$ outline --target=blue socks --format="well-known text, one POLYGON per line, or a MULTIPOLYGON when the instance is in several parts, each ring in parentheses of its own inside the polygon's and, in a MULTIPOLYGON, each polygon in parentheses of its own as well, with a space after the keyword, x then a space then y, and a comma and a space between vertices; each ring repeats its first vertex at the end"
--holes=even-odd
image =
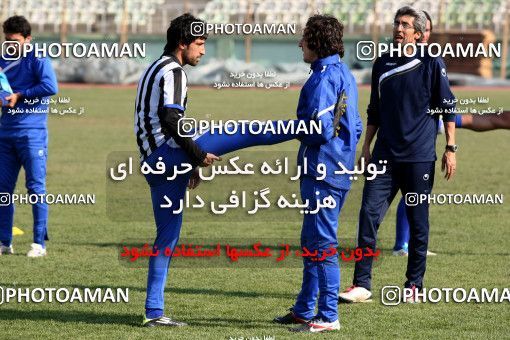
POLYGON ((410 236, 410 228, 405 208, 406 208, 403 196, 399 203, 397 210, 396 234, 395 244, 393 249, 396 251, 403 249, 407 251, 408 247, 408 244, 410 236))
POLYGON ((163 311, 162 309, 150 308, 146 308, 146 318, 151 319, 153 319, 161 317, 163 315, 163 311))
POLYGON ((455 118, 455 124, 457 128, 462 128, 462 116, 460 115, 456 115, 455 118))

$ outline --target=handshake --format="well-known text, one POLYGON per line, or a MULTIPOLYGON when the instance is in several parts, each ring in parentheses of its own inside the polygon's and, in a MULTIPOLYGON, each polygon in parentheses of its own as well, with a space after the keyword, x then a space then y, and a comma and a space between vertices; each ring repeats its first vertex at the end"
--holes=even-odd
POLYGON ((9 100, 6 98, 13 94, 13 92, 4 73, 0 71, 0 106, 5 106, 9 105, 9 100))

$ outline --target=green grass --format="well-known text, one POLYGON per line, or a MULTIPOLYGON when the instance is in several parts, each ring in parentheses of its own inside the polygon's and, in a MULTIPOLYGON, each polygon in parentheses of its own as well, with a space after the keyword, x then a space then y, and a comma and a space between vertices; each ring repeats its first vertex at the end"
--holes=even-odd
MULTIPOLYGON (((145 267, 134 268, 119 262, 119 246, 126 240, 151 241, 154 236, 154 226, 150 218, 148 189, 133 194, 141 203, 131 206, 145 216, 139 221, 120 222, 109 218, 106 210, 107 158, 112 152, 137 150, 132 128, 134 89, 63 89, 59 95, 71 97, 73 106, 84 106, 87 110, 83 116, 51 116, 49 120, 50 138, 48 170, 48 193, 96 193, 96 206, 52 206, 50 212, 48 257, 40 259, 29 259, 24 255, 32 241, 30 206, 17 206, 15 223, 27 233, 14 238, 15 256, 0 256, 0 282, 1 286, 36 287, 129 287, 129 304, 19 304, 13 303, 0 305, 0 338, 15 339, 44 338, 126 338, 219 339, 274 336, 278 339, 292 337, 286 328, 269 322, 274 316, 283 313, 292 305, 300 286, 302 269, 296 266, 288 268, 177 268, 170 270, 165 297, 167 311, 178 319, 188 322, 191 326, 184 329, 145 329, 138 327, 143 312, 147 271, 145 267)), ((374 302, 370 304, 338 306, 343 330, 335 334, 315 336, 319 338, 411 338, 420 339, 443 338, 509 338, 510 310, 508 304, 461 304, 445 303, 384 307, 380 301, 380 289, 386 285, 403 285, 407 260, 390 256, 395 229, 395 203, 388 213, 380 231, 383 258, 373 272, 374 302)), ((429 287, 509 287, 509 204, 492 206, 432 206, 430 248, 440 255, 429 258, 425 284, 429 287)), ((509 168, 507 131, 480 133, 462 130, 457 132, 457 141, 461 148, 457 156, 458 172, 453 182, 446 182, 440 175, 436 176, 435 193, 501 193, 509 197, 507 174, 509 168)), ((294 117, 299 91, 204 90, 190 89, 188 116, 215 119, 238 118, 261 119, 294 117)), ((186 214, 181 236, 217 239, 222 238, 298 238, 301 224, 295 220, 226 220, 216 219, 194 221, 192 214, 186 214)), ((342 213, 339 236, 344 239, 354 239, 363 183, 359 181, 354 184, 342 213)), ((510 106, 507 91, 457 91, 457 96, 490 96, 490 106, 510 106)), ((280 152, 296 152, 298 143, 291 142, 260 150, 280 152)), ((343 265, 341 273, 342 288, 351 284, 353 265, 343 265)), ((363 88, 360 92, 360 112, 365 111, 369 91, 363 88)), ((25 192, 22 172, 16 189, 25 192)), ((444 145, 444 136, 438 136, 438 154, 444 145)), ((201 190, 214 189, 214 184, 206 183, 201 190)))

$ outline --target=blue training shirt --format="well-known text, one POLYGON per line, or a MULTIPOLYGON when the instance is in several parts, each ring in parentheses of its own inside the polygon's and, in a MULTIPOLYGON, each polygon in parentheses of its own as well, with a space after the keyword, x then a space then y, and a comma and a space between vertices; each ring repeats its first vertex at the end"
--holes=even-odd
POLYGON ((338 165, 339 161, 349 170, 354 169, 356 147, 362 132, 362 124, 358 110, 358 94, 355 80, 345 63, 342 62, 338 54, 315 60, 311 65, 312 74, 304 85, 301 91, 296 114, 299 119, 320 121, 322 126, 322 133, 305 135, 300 138, 301 143, 298 155, 298 165, 303 166, 303 158, 307 158, 307 175, 316 177, 320 175, 316 168, 321 163, 326 166, 327 174, 324 181, 335 188, 348 190, 351 186, 350 174, 335 174, 334 171, 341 169, 338 165), (334 126, 335 107, 339 99, 343 114, 339 121, 338 126, 334 126))
POLYGON ((453 111, 449 113, 443 113, 443 121, 448 122, 455 122, 454 103, 455 98, 450 89, 444 61, 439 57, 433 57, 426 55, 422 57, 390 57, 389 53, 377 58, 373 66, 370 102, 367 109, 368 125, 373 125, 379 128, 372 156, 374 160, 388 160, 400 162, 424 162, 436 160, 435 145, 439 118, 437 114, 431 115, 427 110, 436 108, 453 111))
POLYGON ((37 57, 32 50, 28 55, 17 60, 10 61, 0 58, 0 67, 5 74, 14 93, 20 92, 23 96, 17 103, 14 109, 19 109, 23 112, 12 114, 7 107, 2 107, 2 115, 0 119, 0 124, 2 128, 47 128, 47 121, 48 103, 42 104, 40 100, 44 100, 58 92, 58 86, 56 77, 50 60, 44 57, 37 57), (36 104, 24 103, 25 99, 33 100, 39 99, 36 104), (35 111, 45 113, 31 113, 35 111))

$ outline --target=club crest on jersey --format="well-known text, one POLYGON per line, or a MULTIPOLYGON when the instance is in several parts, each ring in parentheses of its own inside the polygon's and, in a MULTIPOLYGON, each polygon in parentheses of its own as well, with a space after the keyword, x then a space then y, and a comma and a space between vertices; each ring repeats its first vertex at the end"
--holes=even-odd
POLYGON ((345 90, 343 90, 340 95, 337 105, 337 111, 339 112, 335 112, 334 125, 335 123, 335 135, 337 136, 339 135, 341 126, 340 125, 340 117, 344 115, 346 111, 347 107, 347 101, 348 97, 346 94, 345 90))

